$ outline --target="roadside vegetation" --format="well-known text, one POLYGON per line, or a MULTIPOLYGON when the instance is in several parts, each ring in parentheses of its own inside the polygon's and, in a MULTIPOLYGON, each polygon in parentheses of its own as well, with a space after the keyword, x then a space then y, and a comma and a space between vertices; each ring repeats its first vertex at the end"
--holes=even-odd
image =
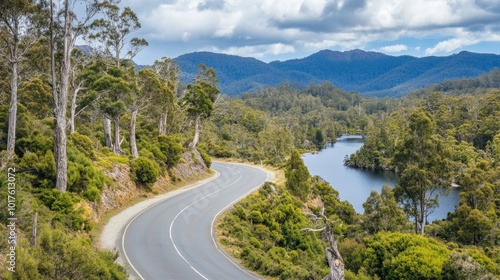
POLYGON ((283 168, 287 182, 277 185, 267 183, 258 191, 234 206, 221 220, 218 230, 221 243, 246 266, 262 274, 279 279, 321 279, 331 271, 325 251, 335 237, 346 279, 469 279, 464 275, 473 275, 474 279, 493 279, 500 275, 500 259, 498 217, 500 213, 500 90, 490 90, 484 82, 479 93, 463 88, 467 81, 453 83, 452 89, 460 86, 460 92, 419 92, 402 99, 369 99, 326 83, 298 89, 287 83, 232 99, 219 92, 217 74, 209 65, 199 65, 199 72, 188 85, 179 82, 180 69, 172 59, 159 58, 153 65, 139 69, 131 60, 148 43, 142 38, 131 38, 130 33, 140 27, 136 14, 129 8, 119 9, 116 2, 92 1, 83 19, 73 19, 70 1, 63 1, 52 10, 36 1, 3 1, 0 8, 0 99, 0 209, 16 209, 0 212, 0 262, 6 265, 10 248, 10 218, 16 217, 15 273, 0 265, 0 279, 127 279, 126 270, 114 262, 118 254, 97 249, 92 233, 100 216, 105 192, 114 191, 119 179, 136 186, 143 193, 154 193, 153 186, 159 180, 169 183, 181 181, 176 168, 185 162, 185 154, 209 168, 212 158, 233 158, 283 168), (396 189, 384 188, 381 194, 373 192, 364 204, 365 214, 357 214, 349 203, 339 200, 337 191, 319 177, 311 177, 300 158, 300 152, 320 149, 343 134, 361 134, 366 136, 365 146, 345 162, 353 167, 397 171, 402 179, 396 189), (434 197, 426 196, 426 189, 444 193, 453 183, 462 189, 460 207, 446 219, 428 225, 426 217, 435 205, 434 197), (78 38, 88 40, 92 47, 73 45, 78 38))
MULTIPOLYGON (((305 250, 317 256, 304 258, 294 266, 288 264, 296 253, 307 254, 301 251, 312 237, 325 248, 329 245, 322 236, 300 230, 317 226, 311 215, 318 212, 318 202, 323 201, 330 220, 335 221, 335 234, 345 267, 345 279, 497 279, 500 275, 500 251, 498 242, 500 234, 498 225, 500 180, 499 150, 500 136, 500 90, 491 89, 479 94, 454 94, 450 92, 429 92, 391 101, 393 105, 367 117, 367 125, 363 128, 367 140, 360 151, 346 159, 346 164, 355 168, 396 171, 401 179, 395 189, 385 186, 380 193, 373 191, 363 205, 365 213, 357 215, 347 202, 340 202, 333 189, 329 186, 330 200, 318 194, 318 187, 326 184, 319 178, 311 178, 306 170, 293 168, 294 152, 286 160, 284 166, 287 182, 277 186, 266 185, 257 193, 235 205, 221 220, 219 227, 220 243, 246 266, 274 279, 323 279, 329 269, 324 250, 305 250), (453 186, 461 188, 459 207, 445 219, 428 224, 427 217, 437 205, 435 195, 445 194, 453 186), (299 237, 299 248, 277 241, 289 238, 288 222, 275 220, 282 215, 278 210, 286 203, 295 213, 297 227, 293 236, 299 237), (279 260, 285 264, 275 267, 268 264, 279 260), (277 248, 282 248, 283 255, 276 255, 277 248), (296 179, 302 173, 299 183, 289 182, 296 179), (261 217, 258 222, 251 217, 261 217)), ((472 86, 468 91, 475 92, 472 86)))

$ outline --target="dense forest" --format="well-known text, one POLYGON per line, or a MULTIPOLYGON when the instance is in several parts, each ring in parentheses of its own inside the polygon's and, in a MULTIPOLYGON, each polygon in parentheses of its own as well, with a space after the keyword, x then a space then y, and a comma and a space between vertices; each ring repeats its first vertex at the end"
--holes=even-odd
POLYGON ((141 25, 131 8, 119 8, 117 1, 88 1, 76 15, 74 1, 61 1, 57 4, 27 0, 8 0, 0 3, 0 71, 3 78, 0 83, 0 209, 0 263, 0 279, 127 279, 125 268, 115 263, 117 253, 98 249, 94 233, 100 226, 104 193, 114 191, 117 180, 115 173, 127 173, 143 195, 157 193, 153 186, 159 179, 168 178, 169 184, 181 180, 174 170, 189 157, 210 167, 211 158, 232 158, 280 167, 285 171, 286 183, 279 185, 269 183, 231 209, 219 224, 220 242, 248 267, 270 277, 285 279, 321 279, 331 271, 330 260, 341 263, 347 279, 464 279, 465 275, 477 275, 476 279, 493 279, 500 274, 498 241, 500 137, 500 90, 489 90, 496 85, 498 73, 494 71, 477 82, 473 80, 451 81, 400 99, 371 99, 340 89, 327 82, 299 89, 289 82, 231 99, 219 91, 219 74, 208 64, 196 65, 197 73, 186 83, 180 82, 181 70, 174 60, 161 57, 151 65, 138 69, 131 59, 148 44, 144 39, 130 36, 141 25), (373 192, 364 205, 365 213, 357 214, 349 203, 339 200, 337 192, 321 178, 310 176, 300 157, 300 152, 320 149, 343 134, 366 134, 365 148, 345 161, 354 168, 391 169, 400 173, 400 185, 394 189, 384 188, 381 194, 373 192), (417 185, 437 193, 446 191, 453 183, 462 189, 460 207, 445 220, 427 224, 426 217, 436 201, 412 186, 417 185), (84 40, 90 48, 75 47, 77 40, 84 40), (334 253, 325 256, 325 246, 334 253))
MULTIPOLYGON (((336 113, 328 118, 341 127, 341 131, 365 134, 365 144, 358 152, 345 159, 345 164, 355 168, 396 171, 399 176, 399 184, 393 189, 385 185, 380 194, 374 190, 363 205, 364 213, 356 214, 351 205, 338 199, 338 193, 320 178, 310 176, 300 159, 292 155, 284 164, 286 183, 281 186, 267 185, 257 193, 237 204, 223 219, 219 226, 221 233, 220 241, 232 254, 248 267, 265 275, 281 279, 312 279, 320 279, 329 272, 325 252, 317 247, 329 248, 324 234, 306 233, 306 229, 319 228, 316 217, 322 207, 332 227, 345 268, 345 279, 497 279, 500 274, 499 224, 500 204, 500 91, 492 86, 499 72, 494 71, 477 79, 464 79, 431 86, 400 99, 359 99, 355 106, 343 112, 342 101, 333 97, 360 98, 355 95, 339 91, 330 85, 313 86, 299 94, 302 101, 298 103, 307 108, 306 99, 321 96, 314 93, 321 88, 329 88, 326 99, 339 106, 328 110, 336 113), (428 224, 427 217, 437 205, 437 196, 447 193, 451 187, 460 187, 460 200, 458 208, 445 219, 428 224), (355 123, 356 131, 347 130, 353 123, 341 113, 354 109, 360 113, 355 123), (291 216, 296 219, 292 226, 285 217, 291 216)), ((253 95, 243 95, 242 100, 252 106, 287 118, 287 109, 294 106, 293 89, 281 99, 267 90, 253 95)), ((296 109, 296 122, 300 123, 310 112, 296 109)), ((324 106, 320 99, 315 106, 319 109, 324 106)), ((319 125, 326 135, 329 128, 319 125)), ((310 110, 316 115, 320 110, 310 110)))

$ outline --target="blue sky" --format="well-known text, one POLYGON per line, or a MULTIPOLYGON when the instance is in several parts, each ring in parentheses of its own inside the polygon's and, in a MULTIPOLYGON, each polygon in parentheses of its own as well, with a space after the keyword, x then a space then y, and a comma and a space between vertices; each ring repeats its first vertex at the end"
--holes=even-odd
POLYGON ((383 52, 390 55, 435 56, 449 55, 465 50, 483 53, 500 53, 500 0, 494 0, 232 0, 122 0, 121 6, 130 6, 138 15, 143 27, 132 36, 145 38, 151 44, 134 59, 141 64, 150 64, 155 60, 164 56, 173 58, 186 53, 198 51, 209 51, 257 58, 263 61, 284 60, 304 57, 323 49, 329 49, 343 51, 354 49, 383 52))

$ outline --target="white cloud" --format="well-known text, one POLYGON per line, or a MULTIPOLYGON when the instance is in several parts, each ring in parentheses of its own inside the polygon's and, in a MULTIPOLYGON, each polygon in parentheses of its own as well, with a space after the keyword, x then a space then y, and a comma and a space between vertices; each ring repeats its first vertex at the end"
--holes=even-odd
POLYGON ((434 46, 426 49, 425 52, 428 55, 443 53, 449 53, 461 48, 476 44, 482 42, 500 42, 500 33, 495 33, 487 30, 480 32, 469 32, 459 29, 458 29, 454 37, 450 39, 441 41, 434 46))
POLYGON ((397 44, 395 45, 391 45, 380 48, 381 51, 386 52, 391 52, 389 53, 395 52, 399 52, 408 50, 408 47, 405 45, 401 44, 397 44))
POLYGON ((154 0, 145 1, 122 0, 124 5, 130 5, 138 14, 143 26, 140 36, 153 38, 162 41, 167 45, 183 42, 197 49, 216 49, 229 53, 245 53, 266 56, 275 54, 314 51, 326 48, 362 48, 371 42, 393 41, 398 43, 380 48, 386 52, 395 52, 416 51, 408 48, 401 38, 443 38, 438 44, 431 46, 418 43, 427 54, 450 52, 456 49, 500 36, 500 5, 494 0, 413 0, 409 1, 395 0, 277 0, 273 1, 259 0, 154 0), (470 29, 479 29, 469 34, 464 34, 470 29), (264 50, 263 46, 274 46, 264 50))
POLYGON ((281 44, 281 43, 266 45, 260 45, 237 47, 232 47, 225 49, 212 48, 211 51, 220 52, 228 54, 237 55, 245 57, 253 57, 260 58, 264 57, 268 55, 280 55, 284 54, 293 53, 296 51, 294 47, 290 45, 281 44))

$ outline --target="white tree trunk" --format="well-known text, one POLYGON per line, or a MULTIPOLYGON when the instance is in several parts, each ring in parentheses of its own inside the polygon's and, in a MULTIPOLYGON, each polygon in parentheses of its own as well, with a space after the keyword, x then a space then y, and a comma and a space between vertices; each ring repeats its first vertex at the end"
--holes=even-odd
POLYGON ((159 128, 159 135, 166 135, 167 133, 167 126, 168 108, 166 111, 161 114, 159 121, 158 130, 159 128))
POLYGON ((75 127, 76 109, 77 105, 76 103, 77 99, 77 95, 79 90, 78 88, 73 90, 72 98, 71 102, 70 113, 70 118, 69 122, 70 128, 70 134, 74 132, 75 132, 75 127))
MULTIPOLYGON (((55 126, 54 127, 54 156, 56 164, 56 188, 64 192, 67 188, 67 156, 66 152, 67 142, 66 130, 67 124, 66 119, 67 105, 68 99, 69 79, 71 64, 71 53, 73 48, 72 31, 72 22, 69 4, 69 0, 64 1, 64 27, 63 50, 61 63, 60 82, 59 93, 57 89, 53 90, 55 126)), ((53 34, 51 34, 51 52, 52 66, 55 67, 54 58, 55 60, 54 53, 53 34)), ((55 69, 53 67, 52 74, 55 75, 55 69)), ((56 87, 55 83, 51 86, 56 87)), ((53 31, 52 26, 51 27, 51 31, 53 31)))
POLYGON ((114 151, 112 138, 111 133, 112 135, 111 128, 111 120, 107 117, 105 116, 103 119, 104 131, 105 145, 112 151, 114 151))
POLYGON ((192 141, 189 145, 188 147, 191 149, 194 149, 196 146, 199 140, 200 128, 201 117, 199 114, 196 116, 195 125, 195 130, 194 137, 192 141))
POLYGON ((118 155, 122 154, 122 151, 120 145, 121 144, 120 137, 120 130, 119 117, 117 117, 113 120, 114 128, 114 141, 113 150, 116 155, 118 155))
POLYGON ((18 89, 17 85, 18 77, 18 61, 13 61, 11 65, 12 74, 11 75, 11 96, 9 110, 8 134, 7 141, 7 155, 8 159, 12 158, 14 154, 16 137, 17 108, 17 93, 18 89))
POLYGON ((137 109, 133 109, 132 111, 130 127, 130 140, 129 138, 130 146, 130 151, 132 155, 134 158, 138 158, 139 156, 136 143, 136 121, 138 113, 137 109))
POLYGON ((330 244, 330 248, 326 248, 326 252, 328 263, 330 267, 330 274, 326 278, 332 280, 344 280, 344 262, 339 252, 336 240, 334 237, 333 232, 327 232, 328 236, 327 238, 330 244))

